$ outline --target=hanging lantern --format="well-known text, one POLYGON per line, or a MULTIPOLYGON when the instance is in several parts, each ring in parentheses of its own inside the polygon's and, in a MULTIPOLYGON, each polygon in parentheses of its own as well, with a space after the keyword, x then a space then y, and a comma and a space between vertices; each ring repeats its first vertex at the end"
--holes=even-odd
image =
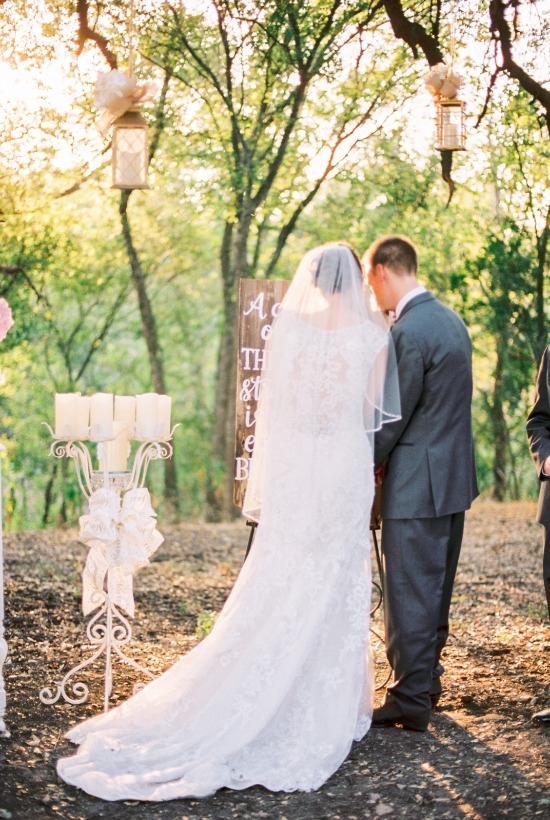
POLYGON ((149 131, 147 123, 138 106, 142 103, 151 101, 157 96, 158 90, 157 83, 149 81, 139 85, 133 70, 133 24, 134 0, 130 0, 130 10, 128 36, 129 46, 128 71, 124 72, 116 69, 99 73, 94 90, 94 100, 96 107, 103 111, 96 127, 104 136, 113 125, 112 144, 112 188, 124 190, 143 189, 151 189, 148 180, 149 148, 149 131))
POLYGON ((440 98, 435 101, 436 107, 436 122, 437 134, 436 149, 453 151, 458 150, 466 150, 465 106, 463 101, 456 99, 450 99, 440 98))
POLYGON ((462 77, 451 67, 442 62, 431 68, 429 73, 424 79, 425 85, 433 96, 436 109, 436 150, 445 151, 466 150, 465 106, 463 101, 459 99, 459 92, 463 84, 462 77))
POLYGON ((151 189, 148 181, 149 143, 147 122, 137 107, 132 107, 113 122, 112 151, 112 188, 121 189, 151 189))

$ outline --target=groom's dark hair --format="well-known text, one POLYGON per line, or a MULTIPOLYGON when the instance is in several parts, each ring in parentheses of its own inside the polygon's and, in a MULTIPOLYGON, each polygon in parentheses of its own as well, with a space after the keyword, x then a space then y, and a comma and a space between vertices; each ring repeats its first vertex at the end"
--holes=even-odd
POLYGON ((386 235, 374 241, 367 251, 365 255, 372 269, 379 264, 383 265, 393 270, 398 273, 411 274, 416 274, 418 265, 416 249, 414 245, 407 237, 400 235, 386 235))

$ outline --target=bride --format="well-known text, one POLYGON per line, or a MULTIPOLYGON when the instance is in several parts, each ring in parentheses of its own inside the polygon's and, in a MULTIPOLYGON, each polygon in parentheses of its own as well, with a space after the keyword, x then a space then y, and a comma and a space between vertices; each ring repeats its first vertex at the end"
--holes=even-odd
POLYGON ((399 404, 396 373, 389 374, 388 333, 383 317, 371 307, 357 256, 345 243, 332 243, 309 250, 300 263, 268 340, 255 446, 243 514, 259 522, 255 543, 210 635, 165 673, 117 708, 75 726, 66 736, 80 746, 75 755, 58 761, 58 773, 67 782, 106 800, 132 799, 156 801, 209 795, 223 787, 240 789, 259 784, 273 791, 313 790, 321 786, 346 758, 353 741, 363 737, 370 725, 375 690, 368 638, 371 581, 369 528, 373 489, 372 435, 382 423, 398 418, 399 404))

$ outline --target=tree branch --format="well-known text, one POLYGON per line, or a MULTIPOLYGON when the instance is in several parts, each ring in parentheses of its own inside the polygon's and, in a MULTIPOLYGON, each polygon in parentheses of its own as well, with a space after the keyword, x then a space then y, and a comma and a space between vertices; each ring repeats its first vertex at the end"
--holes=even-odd
POLYGON ((103 325, 90 346, 86 355, 78 371, 76 378, 76 383, 80 380, 88 366, 94 354, 99 348, 114 321, 119 310, 125 302, 130 284, 125 284, 118 293, 114 302, 106 315, 103 325))
POLYGON ((89 4, 89 0, 77 0, 76 9, 78 19, 77 48, 77 57, 81 54, 87 41, 90 40, 95 42, 112 70, 117 69, 117 59, 113 52, 110 50, 107 38, 102 35, 90 27, 88 20, 89 4))
MULTIPOLYGON (((404 12, 401 0, 384 0, 384 6, 393 30, 396 37, 407 43, 411 49, 416 60, 419 55, 419 49, 424 55, 430 67, 444 61, 443 55, 438 41, 439 23, 441 8, 441 0, 436 0, 436 22, 434 26, 434 35, 428 33, 422 24, 408 20, 404 12)), ((447 203, 447 208, 454 194, 455 186, 452 175, 453 151, 441 150, 441 163, 442 177, 449 187, 449 197, 447 203)))
POLYGON ((550 134, 550 91, 545 88, 526 72, 513 58, 512 43, 512 34, 504 12, 510 4, 501 0, 490 0, 489 11, 491 26, 491 34, 499 41, 502 58, 502 69, 512 78, 516 80, 524 90, 540 103, 545 112, 545 119, 547 127, 550 134))
POLYGON ((400 0, 384 0, 384 7, 396 38, 404 41, 411 48, 414 58, 418 59, 419 49, 424 55, 430 67, 444 60, 438 39, 439 19, 441 8, 441 0, 437 0, 437 23, 435 27, 435 36, 428 33, 421 24, 408 19, 405 14, 400 0))

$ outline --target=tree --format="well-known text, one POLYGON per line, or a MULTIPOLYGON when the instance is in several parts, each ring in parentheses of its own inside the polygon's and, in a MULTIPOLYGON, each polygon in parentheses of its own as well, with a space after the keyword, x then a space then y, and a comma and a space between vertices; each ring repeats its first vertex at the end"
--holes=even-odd
MULTIPOLYGON (((517 449, 513 439, 517 436, 524 447, 525 406, 518 398, 526 395, 531 383, 532 355, 532 310, 536 297, 533 287, 533 264, 535 260, 530 256, 531 236, 511 220, 505 218, 501 222, 497 233, 491 233, 481 254, 465 266, 468 276, 469 310, 477 325, 483 327, 483 338, 490 338, 495 351, 491 388, 481 389, 485 424, 489 426, 493 443, 492 474, 493 495, 496 500, 503 501, 507 497, 520 498, 520 482, 516 466, 517 449)), ((474 337, 481 338, 477 330, 474 337)))
MULTIPOLYGON (((537 102, 536 111, 543 111, 547 127, 550 132, 550 91, 536 78, 534 70, 520 65, 514 58, 514 42, 526 37, 519 20, 520 7, 527 5, 519 0, 490 0, 488 8, 490 36, 497 45, 500 53, 500 61, 494 58, 489 81, 487 85, 485 104, 478 118, 478 126, 486 111, 498 76, 504 72, 537 102)), ((430 66, 445 61, 440 43, 442 21, 444 13, 451 17, 460 12, 464 15, 466 25, 479 27, 478 14, 473 15, 467 6, 463 12, 455 2, 446 2, 442 0, 427 4, 414 4, 404 3, 400 0, 384 0, 384 6, 395 36, 408 44, 416 60, 421 51, 430 66)), ((450 185, 450 199, 454 191, 454 184, 451 177, 452 161, 452 152, 442 151, 442 176, 450 185)), ((448 40, 452 41, 453 35, 451 23, 448 40)), ((530 7, 537 7, 537 0, 531 0, 530 7)), ((544 25, 541 14, 540 27, 544 25)))
POLYGON ((35 395, 11 395, 11 411, 5 412, 2 427, 10 429, 14 412, 20 414, 27 428, 26 435, 8 437, 18 440, 13 462, 30 468, 27 474, 49 472, 43 494, 44 502, 41 521, 44 526, 54 520, 64 525, 71 517, 67 508, 67 498, 77 499, 76 483, 68 475, 65 461, 60 472, 58 460, 51 460, 44 471, 40 450, 45 457, 48 451, 40 437, 40 421, 51 421, 53 413, 53 396, 55 392, 85 391, 94 363, 111 332, 127 299, 129 284, 127 277, 120 278, 112 247, 102 251, 111 258, 108 272, 104 255, 87 252, 79 246, 74 235, 54 218, 34 215, 34 234, 32 240, 26 235, 21 236, 19 220, 9 220, 5 227, 3 253, 17 260, 10 275, 6 275, 1 291, 9 299, 17 318, 16 331, 6 346, 5 359, 9 366, 17 363, 24 381, 25 375, 32 379, 35 395), (57 513, 53 509, 59 477, 63 486, 58 486, 61 498, 57 513), (29 350, 39 348, 42 354, 34 361, 28 357, 29 350), (34 458, 34 470, 29 466, 34 458))
POLYGON ((204 15, 193 15, 168 2, 170 17, 155 21, 147 54, 157 64, 170 67, 174 77, 184 85, 193 104, 195 127, 189 141, 218 173, 211 179, 224 209, 220 261, 224 322, 219 356, 215 409, 213 453, 214 467, 210 480, 209 501, 212 515, 232 515, 237 280, 242 277, 271 276, 299 219, 324 184, 345 163, 355 145, 377 131, 406 94, 411 73, 400 70, 401 54, 387 56, 385 40, 370 30, 379 13, 379 3, 353 3, 331 0, 316 2, 257 3, 213 0, 204 15), (221 488, 215 478, 221 468, 225 468, 225 479, 221 488))

